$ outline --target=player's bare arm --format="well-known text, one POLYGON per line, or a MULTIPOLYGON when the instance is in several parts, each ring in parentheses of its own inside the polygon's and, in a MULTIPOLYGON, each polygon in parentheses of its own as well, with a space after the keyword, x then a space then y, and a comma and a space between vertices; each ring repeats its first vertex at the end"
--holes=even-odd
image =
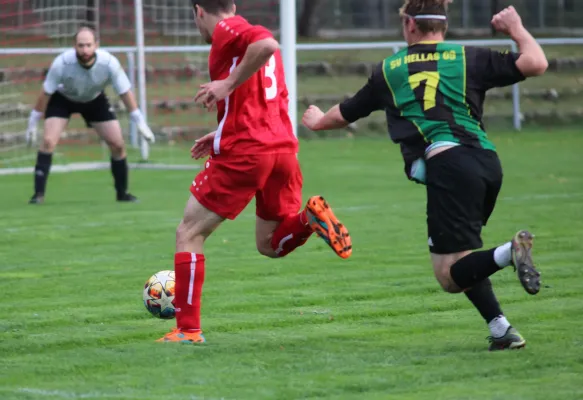
POLYGON ((249 45, 241 62, 233 71, 231 75, 226 80, 228 84, 228 88, 232 91, 234 90, 246 81, 267 63, 272 55, 279 49, 279 44, 274 38, 266 38, 253 43, 249 45))
POLYGON ((37 112, 38 113, 43 114, 46 109, 46 107, 50 98, 50 95, 48 94, 43 90, 42 90, 38 97, 34 107, 33 110, 37 112))
POLYGON ((378 97, 374 90, 382 74, 381 64, 379 64, 365 85, 353 96, 342 103, 334 106, 325 113, 315 105, 311 105, 305 112, 302 119, 302 123, 309 129, 313 131, 341 129, 346 127, 351 123, 356 121, 369 115, 373 112, 384 108, 378 97))
POLYGON ((238 87, 246 81, 264 66, 268 62, 270 58, 279 48, 279 44, 274 38, 266 38, 253 43, 249 45, 241 62, 233 71, 227 79, 214 81, 206 84, 201 85, 201 89, 197 94, 195 98, 195 103, 202 104, 210 110, 215 106, 217 102, 222 100, 228 96, 238 87))
POLYGON ((309 129, 313 131, 328 130, 344 128, 349 125, 349 122, 345 120, 340 111, 338 103, 325 113, 318 107, 312 104, 305 112, 302 119, 302 123, 309 129))
POLYGON ((514 7, 510 6, 494 16, 492 20, 492 24, 496 30, 509 36, 516 42, 520 50, 521 54, 516 62, 516 66, 525 77, 540 76, 548 69, 548 61, 543 50, 534 38, 523 25, 521 18, 514 7))
POLYGON ((213 143, 216 134, 216 130, 196 140, 191 149, 191 157, 198 160, 199 159, 210 155, 212 149, 213 143))
POLYGON ((129 113, 131 113, 139 109, 138 108, 137 102, 134 95, 132 91, 128 91, 128 92, 121 94, 120 97, 126 108, 129 113))

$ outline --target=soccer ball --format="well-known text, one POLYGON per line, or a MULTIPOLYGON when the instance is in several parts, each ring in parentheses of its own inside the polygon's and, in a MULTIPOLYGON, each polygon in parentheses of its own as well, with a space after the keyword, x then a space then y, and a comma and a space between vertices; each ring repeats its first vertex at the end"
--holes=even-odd
POLYGON ((154 316, 161 319, 171 319, 175 317, 175 309, 172 303, 175 295, 175 275, 174 271, 167 270, 163 270, 151 276, 145 283, 143 293, 143 299, 146 309, 154 316))

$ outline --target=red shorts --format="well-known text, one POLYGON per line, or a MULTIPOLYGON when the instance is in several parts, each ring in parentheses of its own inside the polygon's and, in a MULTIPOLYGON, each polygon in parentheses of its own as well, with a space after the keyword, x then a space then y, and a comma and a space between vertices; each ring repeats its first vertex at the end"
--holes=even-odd
POLYGON ((256 200, 256 215, 264 220, 275 221, 280 221, 288 215, 298 213, 302 205, 302 174, 296 154, 269 154, 267 155, 250 155, 243 157, 235 157, 224 159, 209 159, 205 165, 205 169, 198 174, 192 184, 190 190, 193 196, 206 208, 224 218, 235 219, 246 207, 255 196, 256 200))

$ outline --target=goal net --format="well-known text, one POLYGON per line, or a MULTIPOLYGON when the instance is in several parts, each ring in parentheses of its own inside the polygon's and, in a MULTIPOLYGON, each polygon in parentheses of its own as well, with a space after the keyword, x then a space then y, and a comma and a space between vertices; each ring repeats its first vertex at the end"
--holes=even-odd
MULTIPOLYGON (((96 28, 102 48, 108 49, 117 56, 134 84, 134 92, 139 100, 137 64, 134 0, 62 0, 58 2, 41 0, 0 0, 0 119, 0 172, 7 169, 32 170, 39 144, 43 136, 43 122, 38 125, 38 143, 28 147, 25 139, 28 117, 39 93, 46 73, 53 59, 63 50, 73 46, 73 35, 81 25, 91 25, 96 28)), ((190 160, 188 149, 196 138, 217 128, 216 115, 194 105, 193 99, 200 85, 209 79, 207 65, 208 55, 194 22, 190 2, 181 0, 143 0, 147 116, 149 124, 156 135, 156 143, 151 146, 148 158, 150 164, 165 163, 188 164, 190 160)), ((109 158, 109 151, 92 130, 88 129, 79 115, 73 115, 55 151, 53 165, 71 166, 81 162, 101 163, 104 168, 109 158)), ((255 0, 238 5, 238 11, 253 23, 262 23, 277 32, 279 24, 279 1, 267 0, 255 0)), ((120 121, 126 141, 130 162, 142 161, 137 136, 117 95, 108 87, 106 91, 120 121)))

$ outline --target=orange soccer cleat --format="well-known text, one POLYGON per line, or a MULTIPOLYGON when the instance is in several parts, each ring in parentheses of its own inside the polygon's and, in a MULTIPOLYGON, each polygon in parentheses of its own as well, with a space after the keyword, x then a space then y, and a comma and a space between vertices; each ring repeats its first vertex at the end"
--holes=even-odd
POLYGON ((337 219, 332 210, 326 201, 322 196, 313 196, 308 201, 306 208, 306 214, 309 224, 313 231, 325 241, 335 252, 339 256, 345 259, 351 256, 352 250, 351 238, 348 231, 344 225, 337 219))
POLYGON ((179 329, 174 329, 163 337, 157 340, 157 342, 170 342, 193 343, 205 343, 206 339, 205 338, 200 330, 192 332, 183 331, 179 329))

